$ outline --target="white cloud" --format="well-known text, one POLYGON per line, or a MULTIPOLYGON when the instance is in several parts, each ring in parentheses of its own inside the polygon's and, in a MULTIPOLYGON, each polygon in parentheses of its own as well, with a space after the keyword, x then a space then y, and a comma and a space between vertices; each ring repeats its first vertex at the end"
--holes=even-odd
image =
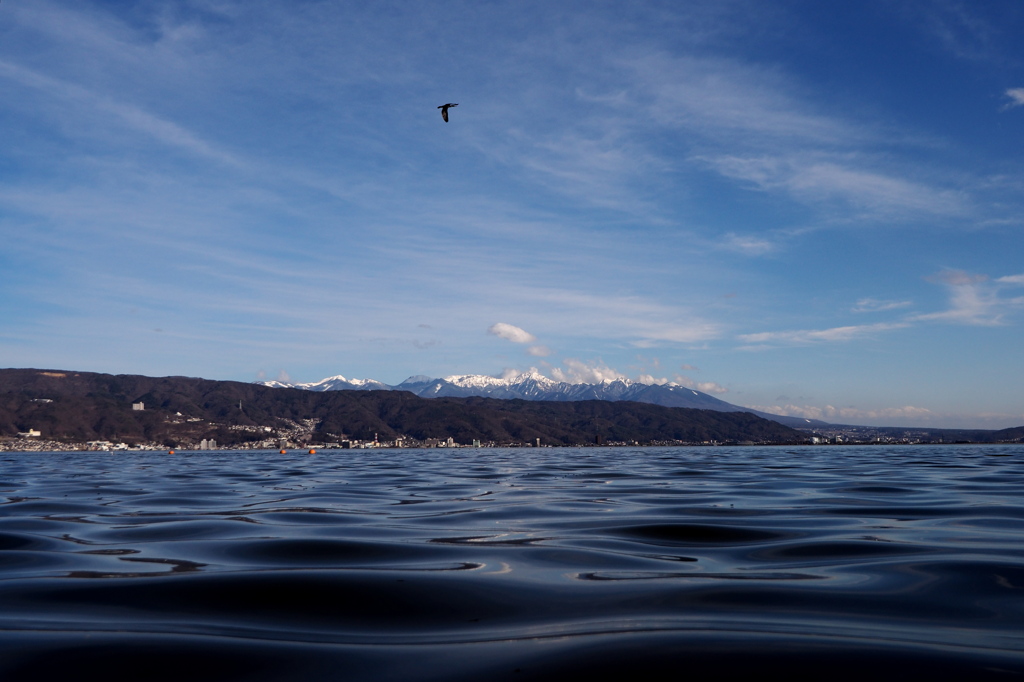
POLYGON ((699 382, 687 376, 681 375, 675 375, 675 382, 686 387, 695 389, 705 393, 714 394, 723 394, 728 392, 728 389, 714 382, 699 382))
POLYGON ((26 86, 36 89, 62 101, 75 116, 81 118, 88 109, 97 118, 106 117, 109 113, 115 116, 126 126, 161 143, 234 166, 242 166, 241 162, 233 156, 217 149, 180 125, 149 113, 137 107, 96 94, 79 85, 62 81, 7 62, 0 61, 0 76, 5 76, 26 86))
POLYGON ((496 149, 493 136, 479 143, 480 152, 499 156, 504 162, 520 166, 530 178, 543 178, 546 189, 559 191, 578 200, 605 208, 645 213, 651 208, 637 197, 633 187, 640 179, 666 170, 667 163, 631 140, 623 132, 626 126, 614 115, 609 118, 591 123, 598 130, 585 132, 567 132, 563 129, 547 137, 529 137, 518 131, 510 135, 505 148, 496 149))
POLYGON ((1005 95, 1010 98, 1011 102, 1006 105, 1006 108, 1011 108, 1024 105, 1024 88, 1012 88, 1005 91, 1005 95))
MULTIPOLYGON (((885 331, 910 327, 921 322, 942 322, 976 326, 995 326, 1004 324, 1008 312, 1024 307, 1024 297, 1007 297, 999 295, 1003 287, 1024 286, 1024 274, 1006 276, 989 281, 989 276, 951 269, 942 271, 928 278, 932 282, 946 286, 950 293, 949 308, 938 312, 910 315, 897 322, 842 326, 818 330, 791 330, 742 334, 737 338, 750 345, 746 349, 754 349, 774 345, 802 345, 820 342, 841 342, 885 331)), ((910 305, 910 301, 890 301, 865 298, 859 300, 853 312, 874 312, 901 308, 910 305)))
POLYGON ((861 209, 887 215, 961 215, 967 211, 967 201, 961 193, 937 188, 870 166, 878 164, 867 159, 829 154, 782 154, 770 156, 745 156, 725 155, 703 159, 723 176, 752 183, 760 190, 785 190, 799 200, 808 203, 842 201, 861 209))
POLYGON ((664 343, 690 343, 717 338, 721 332, 718 324, 695 321, 690 323, 682 322, 664 322, 653 320, 633 320, 633 330, 639 338, 634 340, 630 343, 637 348, 653 348, 664 343))
POLYGON ((661 365, 661 360, 657 357, 646 358, 638 355, 637 358, 638 360, 647 364, 656 369, 660 369, 661 365))
POLYGON ((488 328, 487 332, 492 335, 520 344, 531 343, 536 341, 536 337, 522 329, 516 326, 502 322, 498 322, 488 328))
POLYGON ((1014 286, 1024 283, 1024 275, 1002 277, 990 283, 987 276, 969 273, 959 270, 945 270, 929 278, 930 281, 945 285, 950 293, 949 309, 940 312, 917 315, 911 319, 923 321, 938 321, 978 326, 994 326, 1003 324, 1005 316, 1010 310, 1024 305, 1024 298, 1007 298, 999 296, 1002 283, 1014 286))
POLYGON ((535 345, 537 346, 532 346, 527 349, 527 353, 532 356, 539 357, 547 357, 553 354, 552 350, 546 346, 540 345, 535 345))
MULTIPOLYGON (((922 12, 921 21, 915 22, 936 38, 943 47, 958 58, 974 61, 998 60, 996 47, 996 39, 1000 31, 998 27, 974 10, 987 3, 965 3, 947 0, 938 2, 921 3, 918 8, 922 12)), ((913 8, 912 3, 905 3, 904 8, 913 8)))
POLYGON ((910 306, 912 302, 908 300, 898 301, 900 300, 882 300, 870 298, 863 298, 858 300, 854 308, 852 308, 852 312, 858 313, 867 312, 878 312, 902 308, 910 306))
POLYGON ((858 325, 844 326, 818 330, 801 330, 770 332, 764 332, 740 335, 738 339, 751 344, 770 344, 774 343, 797 344, 806 344, 818 342, 830 342, 847 341, 854 338, 888 330, 908 327, 909 323, 901 322, 899 323, 880 323, 868 325, 858 325))
POLYGON ((724 244, 725 248, 749 255, 762 255, 777 250, 777 245, 766 239, 758 237, 738 235, 733 233, 726 234, 724 244))
POLYGON ((931 281, 946 284, 952 286, 958 286, 971 285, 983 282, 989 278, 985 275, 973 274, 960 270, 947 269, 935 274, 928 278, 931 281))
POLYGON ((802 104, 794 86, 777 72, 723 59, 683 57, 671 57, 662 53, 653 53, 625 63, 642 94, 627 104, 635 110, 637 100, 651 102, 647 113, 662 125, 685 128, 710 139, 729 138, 744 145, 783 140, 832 145, 837 141, 864 138, 864 132, 839 120, 820 115, 802 104))
POLYGON ((694 343, 718 338, 721 333, 720 325, 706 320, 682 307, 666 305, 645 297, 602 295, 569 290, 521 290, 521 298, 529 296, 553 313, 557 310, 561 319, 572 322, 574 332, 600 338, 616 337, 637 348, 651 348, 668 343, 694 343), (609 325, 607 320, 615 320, 614 325, 609 325))
POLYGON ((912 406, 872 409, 867 410, 851 407, 837 407, 826 405, 822 407, 805 405, 801 406, 788 404, 784 405, 753 405, 747 406, 753 409, 778 415, 800 417, 832 422, 841 421, 883 419, 887 420, 898 419, 905 419, 917 421, 927 420, 936 416, 934 412, 926 408, 912 406))
MULTIPOLYGON (((972 208, 968 195, 941 185, 962 186, 962 178, 952 177, 947 183, 936 176, 934 167, 900 164, 886 149, 891 143, 921 145, 907 134, 876 122, 863 122, 823 109, 809 92, 777 70, 770 70, 733 60, 672 57, 654 52, 627 62, 626 68, 633 70, 634 94, 628 105, 635 116, 647 116, 655 126, 684 129, 694 151, 687 162, 708 167, 726 177, 747 182, 764 191, 785 192, 798 201, 829 210, 836 220, 850 220, 849 206, 873 216, 908 219, 923 215, 963 215, 972 208), (848 206, 828 206, 838 201, 848 206)), ((756 254, 768 251, 771 242, 738 238, 731 246, 744 252, 756 254)))
MULTIPOLYGON (((477 144, 481 151, 526 171, 526 177, 544 178, 545 185, 595 204, 658 215, 646 202, 650 189, 668 171, 685 166, 708 167, 727 177, 752 182, 761 189, 786 191, 801 202, 818 203, 840 200, 876 213, 964 214, 968 204, 964 196, 931 184, 932 167, 895 167, 889 153, 864 153, 864 149, 881 148, 894 141, 906 145, 908 136, 877 123, 864 123, 822 110, 813 95, 777 69, 764 68, 737 60, 673 55, 650 49, 594 57, 606 69, 595 87, 605 94, 588 95, 579 87, 575 91, 582 115, 571 129, 495 129, 477 144), (646 139, 652 130, 670 136, 683 130, 690 156, 667 153, 646 139)), ((776 248, 766 239, 732 236, 724 246, 755 256, 776 248)), ((557 91, 539 99, 534 91, 527 108, 545 107, 557 91)), ((543 43, 535 46, 555 62, 562 58, 543 43)), ((595 77, 584 68, 579 78, 595 77)))
POLYGON ((556 380, 571 383, 597 383, 625 379, 625 375, 609 367, 600 361, 585 362, 571 358, 565 358, 562 363, 566 366, 565 370, 556 367, 551 370, 551 377, 556 380))

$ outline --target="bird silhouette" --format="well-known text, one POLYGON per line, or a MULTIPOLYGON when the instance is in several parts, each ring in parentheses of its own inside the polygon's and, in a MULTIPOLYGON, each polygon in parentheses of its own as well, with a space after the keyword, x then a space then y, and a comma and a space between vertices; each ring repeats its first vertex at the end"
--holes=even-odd
POLYGON ((438 106, 437 108, 441 109, 441 114, 444 121, 447 122, 449 121, 448 112, 449 108, 458 106, 458 103, 448 103, 438 106))

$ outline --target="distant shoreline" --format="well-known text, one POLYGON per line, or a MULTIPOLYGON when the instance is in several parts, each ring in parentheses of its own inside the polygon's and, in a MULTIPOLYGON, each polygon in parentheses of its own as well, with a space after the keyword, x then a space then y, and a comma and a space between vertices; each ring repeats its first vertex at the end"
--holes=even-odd
MULTIPOLYGON (((283 448, 285 452, 312 451, 314 455, 357 450, 491 449, 575 448, 580 449, 603 448, 656 448, 775 447, 804 447, 811 448, 943 446, 989 446, 1022 445, 1021 441, 922 441, 910 443, 896 442, 866 442, 812 443, 807 441, 787 443, 763 442, 732 442, 710 443, 672 442, 640 442, 634 443, 616 442, 599 444, 554 444, 537 446, 526 443, 488 443, 477 446, 457 444, 452 446, 403 445, 399 446, 390 445, 341 447, 337 446, 294 446, 283 448)), ((25 443, 36 447, 9 447, 9 443, 0 442, 0 452, 25 454, 92 453, 120 454, 161 453, 178 455, 226 452, 272 452, 277 448, 230 446, 205 449, 197 448, 170 448, 159 446, 116 448, 94 448, 82 444, 50 443, 25 443)))

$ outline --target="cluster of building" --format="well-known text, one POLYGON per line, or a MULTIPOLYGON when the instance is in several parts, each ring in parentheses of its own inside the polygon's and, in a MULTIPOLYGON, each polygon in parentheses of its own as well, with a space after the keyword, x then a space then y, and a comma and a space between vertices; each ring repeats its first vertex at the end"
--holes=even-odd
POLYGON ((20 437, 16 438, 0 438, 0 451, 13 452, 59 452, 82 451, 138 451, 147 450, 151 451, 166 450, 165 446, 155 443, 128 444, 123 442, 106 441, 102 440, 83 442, 69 442, 46 439, 38 437, 20 437))
MULTIPOLYGON (((419 439, 401 435, 391 440, 380 440, 375 433, 373 440, 352 438, 336 434, 333 440, 322 442, 325 434, 317 432, 320 419, 278 420, 278 427, 254 425, 223 425, 205 422, 202 418, 184 416, 180 412, 167 417, 167 424, 182 425, 185 431, 196 435, 166 442, 130 443, 102 440, 74 443, 43 438, 40 430, 32 428, 17 434, 17 438, 0 438, 0 451, 110 451, 167 450, 171 442, 175 443, 172 449, 205 451, 223 449, 251 450, 312 448, 316 449, 427 448, 494 447, 543 447, 540 438, 514 443, 474 440, 471 444, 457 443, 452 437, 419 439), (211 429, 245 432, 244 442, 222 447, 209 434, 211 429)), ((908 444, 944 442, 941 437, 929 429, 901 429, 855 426, 827 426, 813 431, 805 430, 807 444, 908 444)), ((752 441, 734 441, 720 442, 711 440, 702 442, 662 441, 643 443, 652 446, 688 446, 757 445, 752 441)), ((598 435, 591 445, 626 446, 639 446, 638 441, 612 441, 598 435)), ((144 402, 133 402, 132 411, 145 411, 144 402)), ((46 398, 35 398, 32 402, 54 402, 46 398)), ((232 437, 229 442, 240 440, 232 437)))

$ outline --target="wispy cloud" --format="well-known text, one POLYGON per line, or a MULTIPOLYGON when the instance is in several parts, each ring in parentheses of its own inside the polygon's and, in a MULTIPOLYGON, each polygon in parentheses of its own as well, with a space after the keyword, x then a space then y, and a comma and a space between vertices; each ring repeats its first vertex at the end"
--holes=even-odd
POLYGON ((622 62, 640 92, 629 103, 635 109, 637 100, 650 103, 644 112, 665 127, 684 128, 700 134, 708 142, 718 142, 728 136, 743 146, 774 145, 783 140, 834 146, 837 141, 862 140, 870 134, 867 130, 818 112, 803 100, 797 85, 778 71, 732 60, 687 56, 673 56, 660 52, 650 52, 622 62))
POLYGON ((565 313, 565 331, 587 336, 613 336, 639 348, 650 348, 665 344, 684 344, 710 340, 721 336, 722 328, 719 323, 705 319, 684 307, 666 304, 649 297, 602 295, 563 289, 524 289, 519 296, 534 299, 550 310, 555 309, 565 313), (615 320, 611 326, 608 320, 615 320))
POLYGON ((89 108, 95 118, 111 114, 120 120, 122 132, 125 126, 163 144, 234 166, 243 165, 236 157, 218 149, 176 123, 161 118, 136 107, 92 92, 82 86, 57 79, 8 62, 0 61, 0 76, 13 80, 23 85, 31 87, 58 99, 66 106, 70 102, 73 106, 69 109, 78 117, 85 115, 81 108, 89 108))
MULTIPOLYGON (((536 125, 503 130, 482 128, 478 149, 542 182, 546 190, 557 190, 589 203, 664 219, 666 215, 648 200, 667 172, 715 172, 766 192, 782 192, 800 202, 833 212, 836 201, 866 212, 911 218, 918 215, 963 215, 972 205, 965 190, 937 179, 933 167, 894 162, 890 147, 911 145, 910 135, 877 121, 863 120, 820 104, 812 91, 784 72, 740 60, 670 53, 657 48, 632 45, 613 51, 593 49, 592 64, 564 67, 591 88, 576 87, 572 108, 581 114, 571 127, 552 130, 536 125)), ((547 122, 544 110, 563 93, 533 90, 515 107, 532 112, 539 122, 547 122)), ((755 236, 726 238, 725 245, 754 255, 770 251, 769 242, 755 236)), ((530 45, 559 65, 562 58, 547 41, 537 40, 530 45)))
POLYGON ((886 311, 904 308, 909 306, 913 303, 908 300, 882 300, 870 298, 862 298, 857 301, 855 306, 851 311, 857 313, 881 312, 886 311))
POLYGON ((481 151, 493 156, 499 155, 507 163, 520 167, 524 178, 542 179, 545 191, 556 191, 592 206, 632 213, 649 214, 653 210, 636 186, 646 178, 656 177, 657 173, 666 171, 669 165, 623 132, 630 127, 613 115, 590 124, 598 130, 561 130, 547 137, 516 131, 507 137, 507 144, 496 147, 492 138, 481 143, 481 151))
POLYGON ((840 164, 835 157, 829 159, 821 155, 789 154, 782 156, 722 156, 705 158, 708 164, 727 177, 748 182, 758 189, 766 191, 781 190, 804 202, 818 204, 839 201, 871 213, 895 217, 919 217, 923 215, 964 215, 970 205, 962 192, 940 188, 863 166, 868 165, 863 159, 859 162, 851 158, 840 164))
POLYGON ((1012 108, 1024 105, 1024 88, 1010 88, 1005 91, 1005 95, 1010 99, 1010 101, 1005 108, 1012 108))
POLYGON ((937 416, 933 411, 926 408, 911 406, 871 409, 863 409, 852 407, 835 407, 831 405, 819 406, 783 404, 773 405, 749 405, 748 407, 773 414, 798 417, 833 422, 871 423, 872 420, 896 420, 903 419, 919 423, 923 421, 927 421, 937 416))
POLYGON ((1020 285, 1019 276, 1010 276, 997 279, 993 284, 986 275, 973 274, 960 270, 945 270, 931 277, 930 281, 944 285, 950 293, 950 307, 943 311, 916 315, 910 319, 921 321, 937 321, 976 326, 992 326, 1004 324, 1006 313, 1024 306, 1024 297, 1009 297, 1001 296, 1001 289, 1020 285))
POLYGON ((807 344, 819 342, 841 342, 890 330, 906 327, 910 324, 903 322, 895 323, 879 323, 867 325, 850 325, 817 330, 800 330, 765 332, 738 335, 739 339, 748 344, 807 344))
POLYGON ((588 362, 573 358, 563 359, 564 369, 557 367, 551 369, 550 374, 553 379, 570 383, 600 383, 606 381, 612 381, 627 378, 624 374, 609 367, 600 360, 588 362))
POLYGON ((652 122, 668 130, 683 129, 691 138, 689 164, 703 165, 728 178, 741 181, 761 191, 786 193, 791 198, 837 216, 836 201, 872 216, 907 219, 939 215, 963 216, 973 207, 960 179, 940 180, 931 166, 895 162, 890 150, 894 145, 917 145, 909 135, 876 121, 862 120, 822 106, 798 82, 779 72, 736 61, 648 53, 629 62, 636 84, 628 105, 635 116, 647 115, 652 122))
MULTIPOLYGON (((1024 308, 1024 296, 1004 296, 1003 290, 1024 286, 1024 275, 1005 276, 992 280, 986 275, 969 273, 961 270, 944 270, 928 278, 931 282, 945 286, 949 293, 949 308, 937 312, 908 314, 896 321, 871 324, 839 326, 825 329, 775 331, 741 334, 736 338, 748 345, 747 350, 780 345, 804 345, 823 342, 844 342, 892 330, 908 328, 926 322, 939 322, 972 326, 996 326, 1005 324, 1008 313, 1024 308)), ((910 305, 910 301, 887 301, 865 298, 858 301, 852 312, 859 313, 900 309, 910 305)))
POLYGON ((701 382, 684 375, 674 375, 675 382, 683 386, 701 391, 710 394, 723 394, 728 392, 728 388, 724 387, 717 383, 708 381, 701 382))
POLYGON ((969 3, 963 3, 956 0, 939 0, 927 4, 924 15, 924 26, 940 43, 944 48, 957 57, 975 61, 995 58, 994 44, 999 32, 998 28, 980 14, 973 11, 969 3))
POLYGON ((773 252, 777 249, 777 244, 763 237, 748 235, 738 235, 734 233, 727 233, 723 242, 724 247, 730 250, 748 255, 755 256, 762 255, 773 252))
MULTIPOLYGON (((583 383, 594 384, 610 381, 624 380, 649 385, 664 385, 673 383, 669 379, 642 372, 632 377, 609 366, 601 359, 587 361, 576 358, 563 358, 561 367, 543 363, 545 371, 534 367, 524 370, 507 367, 499 376, 504 379, 514 378, 527 373, 547 374, 550 378, 559 381, 576 384, 583 383)), ((726 389, 712 382, 695 382, 685 377, 676 376, 676 383, 711 393, 725 393, 726 389), (685 383, 677 380, 682 378, 685 383)))

